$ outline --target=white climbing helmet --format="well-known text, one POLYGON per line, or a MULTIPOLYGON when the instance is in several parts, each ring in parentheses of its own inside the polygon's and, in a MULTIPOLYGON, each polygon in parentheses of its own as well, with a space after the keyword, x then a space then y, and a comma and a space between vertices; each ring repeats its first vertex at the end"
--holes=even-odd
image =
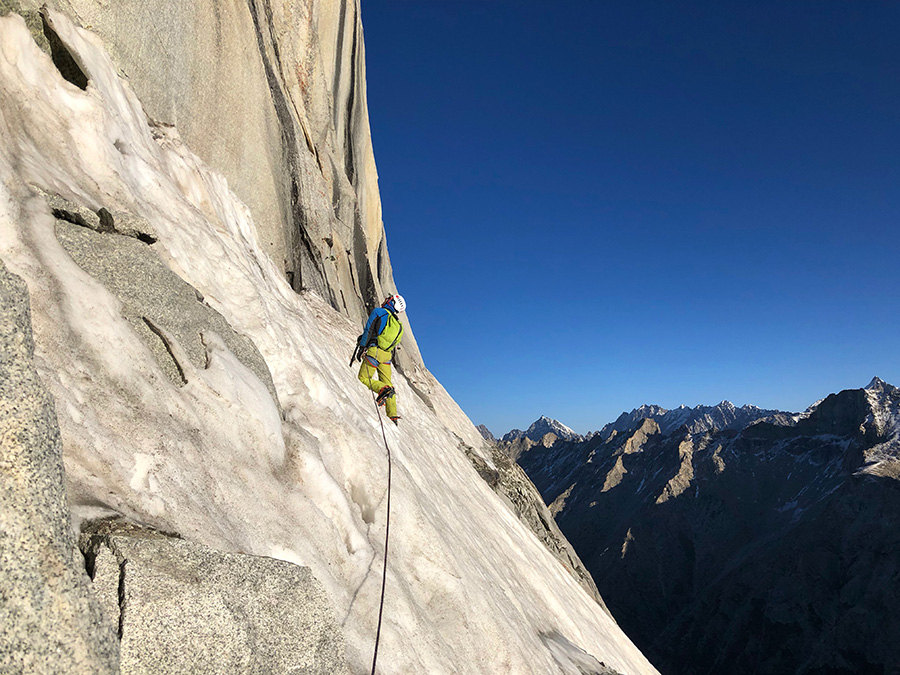
POLYGON ((390 296, 382 303, 382 307, 388 308, 389 304, 395 312, 403 312, 406 308, 406 303, 403 297, 398 294, 390 296))

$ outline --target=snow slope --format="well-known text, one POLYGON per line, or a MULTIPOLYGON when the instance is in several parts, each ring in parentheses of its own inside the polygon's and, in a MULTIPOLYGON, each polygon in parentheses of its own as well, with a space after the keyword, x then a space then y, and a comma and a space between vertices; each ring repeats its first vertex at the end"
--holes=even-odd
MULTIPOLYGON (((51 12, 52 24, 90 80, 84 91, 64 80, 15 14, 0 19, 0 258, 27 282, 31 296, 38 368, 55 399, 62 432, 70 501, 76 518, 116 513, 224 550, 266 555, 310 566, 330 595, 347 636, 348 656, 356 672, 368 672, 375 630, 384 544, 387 462, 375 407, 347 362, 358 329, 314 294, 296 295, 260 247, 249 212, 228 189, 225 179, 208 169, 180 140, 174 128, 154 128, 95 36, 51 12), (252 338, 268 365, 280 400, 276 404, 265 385, 212 332, 202 335, 209 359, 205 368, 194 367, 172 336, 167 336, 187 382, 179 387, 166 377, 148 347, 122 315, 119 300, 71 259, 55 237, 55 219, 36 187, 92 209, 115 208, 148 221, 158 239, 151 248, 238 331, 252 338)), ((379 671, 385 673, 543 673, 580 671, 571 655, 583 650, 624 674, 656 672, 620 630, 475 473, 459 446, 483 447, 478 432, 437 382, 424 375, 417 395, 401 375, 396 376, 403 426, 386 430, 394 462, 390 556, 379 671)))

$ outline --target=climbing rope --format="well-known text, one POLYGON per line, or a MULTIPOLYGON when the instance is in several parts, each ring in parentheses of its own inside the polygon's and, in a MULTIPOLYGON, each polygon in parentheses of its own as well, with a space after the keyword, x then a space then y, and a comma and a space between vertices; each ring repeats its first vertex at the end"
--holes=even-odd
POLYGON ((372 392, 373 401, 380 424, 388 460, 387 512, 385 537, 384 556, 383 578, 374 652, 371 675, 375 675, 382 622, 385 593, 388 558, 388 551, 390 522, 391 478, 392 460, 381 413, 378 407, 374 392, 372 392))

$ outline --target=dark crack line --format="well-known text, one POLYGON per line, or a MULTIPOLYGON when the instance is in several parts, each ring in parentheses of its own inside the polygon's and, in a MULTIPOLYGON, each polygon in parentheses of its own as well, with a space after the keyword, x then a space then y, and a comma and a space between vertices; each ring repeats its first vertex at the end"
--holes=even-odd
MULTIPOLYGON (((264 31, 255 0, 248 0, 248 6, 256 33, 258 48, 265 72, 282 139, 282 147, 289 170, 290 184, 290 207, 294 233, 299 240, 299 247, 292 243, 291 249, 300 248, 297 259, 289 261, 296 275, 293 285, 295 291, 317 287, 308 279, 304 279, 303 268, 303 250, 317 276, 318 286, 330 293, 332 304, 336 308, 336 300, 333 293, 325 282, 325 275, 321 260, 313 245, 306 228, 306 220, 302 205, 296 132, 287 97, 281 86, 278 76, 267 51, 264 31)), ((279 59, 271 10, 267 2, 263 2, 267 32, 276 58, 279 59)))
POLYGON ((187 380, 183 369, 173 350, 171 343, 162 330, 147 317, 142 317, 143 320, 149 328, 163 343, 173 361, 183 384, 187 384, 187 380))
POLYGON ((119 610, 118 629, 118 636, 120 643, 123 637, 125 624, 126 594, 125 579, 127 560, 122 559, 119 564, 118 599, 119 610))

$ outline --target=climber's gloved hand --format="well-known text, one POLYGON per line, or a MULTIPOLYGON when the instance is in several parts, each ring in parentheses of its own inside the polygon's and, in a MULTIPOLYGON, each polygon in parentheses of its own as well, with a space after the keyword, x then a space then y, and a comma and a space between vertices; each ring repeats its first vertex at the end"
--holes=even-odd
POLYGON ((351 355, 351 359, 349 364, 352 368, 355 362, 361 361, 362 357, 365 352, 365 346, 357 345, 354 349, 351 355))

